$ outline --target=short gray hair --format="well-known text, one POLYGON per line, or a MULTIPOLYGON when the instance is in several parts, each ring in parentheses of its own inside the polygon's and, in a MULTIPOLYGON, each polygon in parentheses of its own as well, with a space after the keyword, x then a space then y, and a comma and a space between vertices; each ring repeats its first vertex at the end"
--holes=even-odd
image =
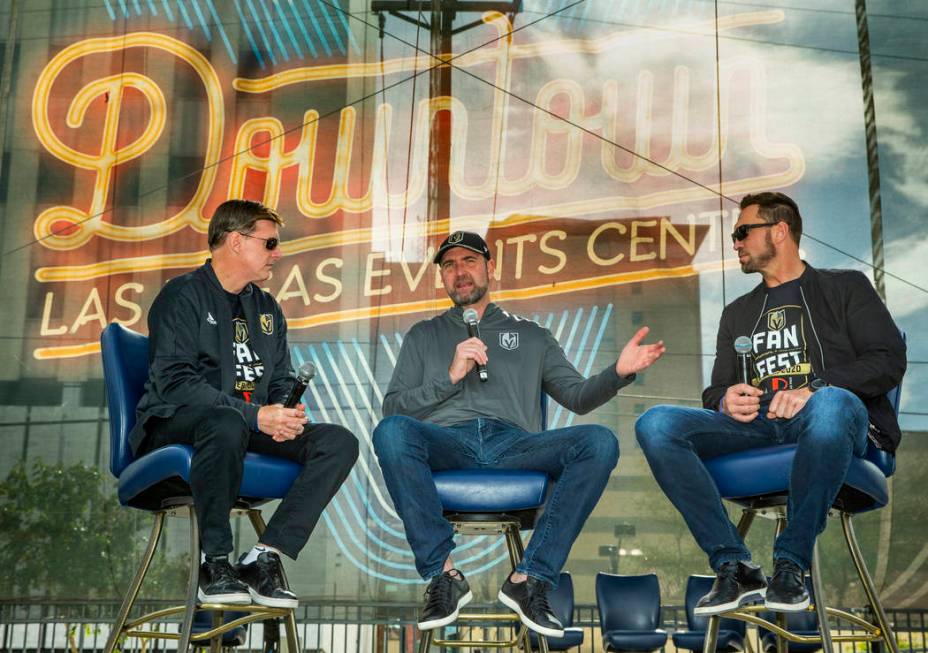
POLYGON ((232 199, 224 202, 218 206, 210 221, 208 231, 208 246, 211 251, 221 246, 224 242, 227 234, 233 232, 248 234, 254 232, 257 222, 261 220, 271 221, 280 226, 285 225, 278 212, 256 201, 240 199, 232 199))

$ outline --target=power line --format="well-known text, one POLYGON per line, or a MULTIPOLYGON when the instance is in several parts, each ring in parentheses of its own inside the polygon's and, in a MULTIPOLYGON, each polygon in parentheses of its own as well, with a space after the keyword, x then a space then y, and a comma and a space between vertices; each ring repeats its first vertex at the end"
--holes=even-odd
MULTIPOLYGON (((343 109, 361 103, 406 83, 441 66, 450 65, 455 60, 523 30, 586 1, 587 0, 577 0, 572 3, 556 10, 518 28, 489 40, 450 58, 446 61, 440 61, 434 65, 388 85, 330 111, 320 114, 315 118, 283 131, 278 135, 253 144, 247 148, 216 160, 212 163, 170 180, 166 184, 139 193, 138 198, 140 199, 169 188, 173 183, 185 180, 251 151, 256 147, 262 146, 283 138, 288 134, 301 130, 306 126, 317 123, 330 116, 340 113, 343 109)), ((40 238, 36 238, 3 253, 2 256, 7 256, 38 243, 57 234, 53 232, 40 238)), ((109 213, 113 209, 105 209, 93 215, 69 225, 68 230, 109 213)), ((357 16, 338 7, 340 11, 353 19, 357 16)), ((388 32, 383 32, 392 38, 402 41, 388 32)), ((324 4, 331 5, 322 0, 324 4)), ((368 25, 367 21, 361 21, 368 25)))
MULTIPOLYGON (((631 28, 696 36, 711 37, 713 33, 678 27, 657 25, 624 21, 617 21, 568 15, 561 17, 561 20, 574 20, 579 22, 631 28)), ((800 49, 858 56, 858 52, 845 49, 790 43, 730 35, 719 35, 720 40, 745 42, 763 45, 800 49)), ((920 57, 912 55, 883 54, 871 51, 871 58, 895 59, 905 61, 928 62, 928 57, 920 57)), ((523 13, 530 14, 540 13, 524 9, 523 13)))
MULTIPOLYGON (((419 51, 462 73, 495 89, 531 107, 627 153, 709 192, 738 205, 738 201, 680 173, 650 159, 583 126, 542 107, 523 97, 452 63, 458 57, 454 57, 445 61, 438 57, 420 49, 419 51)), ((807 238, 849 258, 875 270, 880 269, 884 274, 923 292, 928 294, 928 289, 909 281, 882 268, 878 268, 871 263, 814 236, 804 233, 807 238)), ((415 48, 415 46, 391 33, 385 31, 385 34, 406 45, 415 48)), ((335 7, 352 18, 370 26, 366 21, 343 9, 335 7)), ((328 0, 317 0, 322 4, 335 8, 328 0)), ((558 11, 568 9, 585 0, 580 0, 558 11)))
MULTIPOLYGON (((271 137, 244 150, 231 154, 197 170, 171 180, 168 184, 186 179, 251 151, 253 147, 268 144, 286 135, 337 113, 348 107, 382 94, 438 67, 446 65, 459 72, 469 76, 531 107, 658 168, 712 194, 736 204, 737 200, 714 190, 710 187, 695 180, 585 127, 536 104, 521 96, 454 64, 457 59, 535 25, 547 19, 563 13, 587 1, 576 0, 537 19, 446 59, 442 59, 394 34, 327 0, 317 1, 371 28, 380 31, 415 51, 436 60, 434 65, 335 109, 321 114, 314 119, 283 131, 279 136, 271 137)), ((808 239, 875 270, 880 270, 886 275, 927 294, 928 289, 909 281, 816 237, 806 233, 808 239)), ((54 233, 29 241, 4 253, 4 256, 14 253, 52 236, 54 233)), ((112 208, 104 210, 71 225, 69 229, 111 212, 112 208)), ((151 190, 140 193, 139 198, 167 189, 170 185, 166 184, 151 190)))

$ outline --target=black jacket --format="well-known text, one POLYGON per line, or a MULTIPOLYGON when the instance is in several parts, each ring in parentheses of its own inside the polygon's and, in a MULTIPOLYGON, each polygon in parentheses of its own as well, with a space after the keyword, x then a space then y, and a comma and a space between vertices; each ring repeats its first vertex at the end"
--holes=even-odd
MULTIPOLYGON (((906 368, 906 346, 887 309, 864 274, 851 270, 816 269, 807 264, 799 280, 804 306, 814 335, 808 342, 810 359, 816 374, 830 385, 845 388, 859 397, 867 408, 871 422, 877 429, 876 444, 882 449, 893 453, 902 437, 896 416, 886 394, 900 383, 906 368)), ((728 387, 738 382, 737 361, 732 342, 740 335, 750 336, 766 306, 767 287, 762 281, 755 289, 732 302, 723 310, 717 339, 716 356, 709 387, 704 390, 702 397, 705 408, 716 410, 728 387)))
POLYGON ((152 417, 171 417, 180 406, 230 406, 241 412, 247 424, 256 429, 259 406, 283 401, 292 386, 292 370, 286 335, 286 322, 279 306, 272 296, 251 283, 240 294, 252 345, 264 364, 264 372, 255 389, 250 404, 234 396, 235 370, 233 355, 233 331, 230 304, 209 261, 201 267, 169 281, 158 294, 148 314, 149 340, 149 379, 137 408, 137 422, 128 440, 135 452, 145 437, 145 423, 152 417))

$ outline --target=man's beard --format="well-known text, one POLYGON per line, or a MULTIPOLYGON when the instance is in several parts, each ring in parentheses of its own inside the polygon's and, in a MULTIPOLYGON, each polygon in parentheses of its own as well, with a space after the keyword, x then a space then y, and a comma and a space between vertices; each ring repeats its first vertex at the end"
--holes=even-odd
POLYGON ((488 289, 488 286, 480 286, 475 282, 472 281, 475 285, 468 295, 461 295, 453 290, 449 292, 449 295, 455 305, 461 307, 472 305, 480 301, 485 295, 488 289))
POLYGON ((755 256, 749 256, 747 260, 741 264, 742 273, 750 273, 759 272, 774 258, 776 254, 770 234, 768 229, 766 233, 764 250, 755 256))

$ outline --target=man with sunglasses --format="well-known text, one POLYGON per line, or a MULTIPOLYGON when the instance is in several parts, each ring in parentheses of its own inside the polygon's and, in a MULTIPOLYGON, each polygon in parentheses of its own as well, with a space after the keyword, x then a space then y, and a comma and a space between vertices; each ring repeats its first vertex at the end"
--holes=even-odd
POLYGON ((293 386, 286 322, 277 301, 257 285, 268 280, 280 256, 278 228, 284 223, 275 211, 251 200, 227 200, 216 209, 208 228, 208 243, 211 256, 202 267, 168 281, 149 310, 149 379, 137 409, 137 423, 129 439, 137 456, 170 444, 193 445, 190 482, 202 546, 199 595, 200 602, 296 607, 297 599, 285 583, 279 554, 295 559, 306 542, 322 512, 349 473, 358 455, 358 440, 342 426, 308 422, 303 404, 287 409, 282 404, 293 386), (227 558, 234 545, 228 517, 238 493, 246 450, 293 460, 304 466, 271 519, 259 543, 232 566, 227 558))
POLYGON ((906 367, 905 345, 889 313, 865 275, 855 270, 815 269, 800 258, 801 218, 797 204, 783 193, 767 192, 744 197, 731 240, 743 273, 760 272, 763 281, 749 293, 731 302, 722 313, 710 386, 703 393, 703 409, 656 405, 640 417, 636 425, 636 435, 659 485, 684 518, 698 544, 706 553, 717 577, 709 593, 697 603, 697 615, 718 614, 764 597, 767 609, 799 612, 810 604, 803 576, 810 567, 815 540, 825 527, 826 516, 844 480, 852 456, 864 455, 869 437, 881 450, 894 451, 902 434, 886 394, 900 382, 906 367), (761 568, 750 563, 751 555, 725 511, 718 490, 700 460, 753 448, 786 443, 798 444, 791 472, 787 528, 775 539, 773 575, 769 585, 761 568), (752 355, 747 370, 748 383, 742 383, 734 343, 741 335, 748 338, 752 355))

